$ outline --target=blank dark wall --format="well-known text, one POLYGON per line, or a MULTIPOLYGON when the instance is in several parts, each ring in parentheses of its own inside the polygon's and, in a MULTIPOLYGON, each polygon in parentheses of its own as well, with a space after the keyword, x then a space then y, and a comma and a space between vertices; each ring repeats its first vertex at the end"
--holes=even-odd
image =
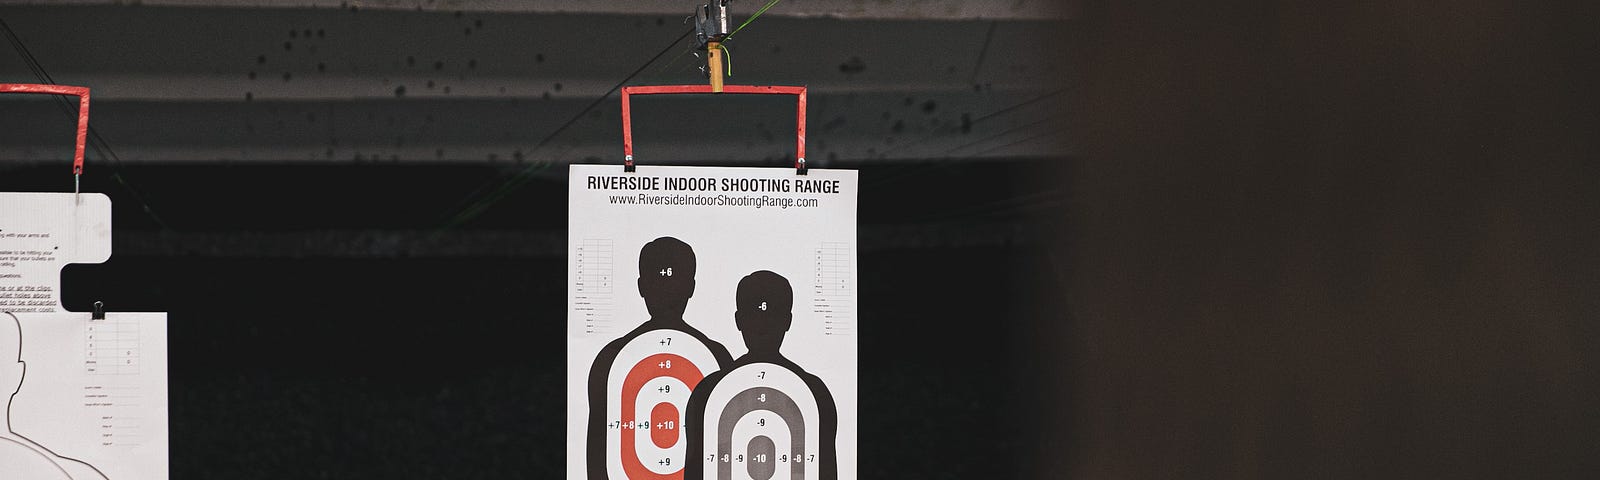
POLYGON ((1083 71, 1075 95, 1082 159, 1067 170, 1076 195, 1063 228, 1070 317, 1043 344, 1056 346, 1061 402, 1039 468, 1057 478, 1594 478, 1600 471, 1600 381, 1600 253, 1600 163, 1596 163, 1595 12, 1522 3, 1473 1, 1434 5, 1413 2, 1131 6, 1087 7, 1071 42, 1083 71))

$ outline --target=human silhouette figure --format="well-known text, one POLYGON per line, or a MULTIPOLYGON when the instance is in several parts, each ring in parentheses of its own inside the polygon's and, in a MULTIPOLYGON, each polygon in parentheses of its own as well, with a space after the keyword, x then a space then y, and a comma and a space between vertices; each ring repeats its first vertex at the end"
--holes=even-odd
POLYGON ((3 428, 0 432, 0 478, 8 480, 106 480, 105 476, 94 467, 81 461, 61 456, 11 429, 11 407, 12 401, 23 385, 27 365, 21 360, 22 334, 20 324, 15 315, 4 311, 4 316, 0 318, 0 394, 4 398, 5 414, 3 428))
MULTIPOLYGON (((715 472, 706 472, 700 460, 705 453, 704 431, 718 428, 717 419, 707 419, 708 413, 716 415, 720 412, 706 412, 708 399, 729 373, 743 366, 758 363, 772 364, 791 371, 805 383, 816 401, 820 418, 818 463, 821 480, 837 480, 837 407, 829 391, 820 378, 805 371, 798 365, 782 355, 780 349, 786 334, 792 324, 793 289, 785 278, 773 272, 763 270, 746 275, 737 285, 735 321, 749 351, 724 369, 705 378, 691 395, 685 426, 690 429, 685 480, 698 480, 715 476, 715 472)), ((765 475, 772 476, 770 467, 765 475)))
POLYGON ((643 334, 658 330, 671 330, 684 333, 708 349, 717 362, 715 366, 699 366, 703 371, 713 367, 719 370, 731 362, 731 356, 725 347, 691 326, 683 318, 688 301, 694 294, 696 263, 695 254, 689 245, 673 237, 660 237, 644 245, 640 251, 638 289, 651 317, 632 331, 609 343, 599 352, 591 369, 588 381, 589 414, 587 424, 587 464, 588 478, 595 480, 608 479, 607 436, 609 390, 608 383, 613 365, 622 349, 643 334))

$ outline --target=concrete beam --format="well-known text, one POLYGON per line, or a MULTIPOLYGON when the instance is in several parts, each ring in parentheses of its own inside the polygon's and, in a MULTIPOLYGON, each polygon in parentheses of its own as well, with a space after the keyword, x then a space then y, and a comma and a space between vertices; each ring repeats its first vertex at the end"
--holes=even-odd
MULTIPOLYGON (((135 5, 169 7, 253 8, 298 9, 346 9, 564 14, 638 14, 687 16, 695 6, 705 2, 697 0, 653 1, 579 0, 0 0, 0 5, 135 5)), ((1055 0, 902 0, 891 2, 864 0, 793 0, 777 3, 766 15, 793 17, 827 17, 849 19, 941 20, 979 20, 1068 19, 1075 9, 1070 2, 1055 0)), ((742 0, 734 3, 735 19, 741 19, 759 9, 764 3, 758 0, 742 0)))

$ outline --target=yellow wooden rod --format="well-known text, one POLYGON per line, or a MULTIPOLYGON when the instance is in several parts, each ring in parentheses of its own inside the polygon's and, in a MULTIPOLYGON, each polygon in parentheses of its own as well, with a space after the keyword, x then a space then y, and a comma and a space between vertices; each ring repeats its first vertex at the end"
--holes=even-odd
POLYGON ((708 60, 708 68, 710 75, 710 84, 714 93, 722 93, 724 84, 723 80, 723 63, 722 52, 720 46, 720 42, 714 41, 707 42, 708 60))

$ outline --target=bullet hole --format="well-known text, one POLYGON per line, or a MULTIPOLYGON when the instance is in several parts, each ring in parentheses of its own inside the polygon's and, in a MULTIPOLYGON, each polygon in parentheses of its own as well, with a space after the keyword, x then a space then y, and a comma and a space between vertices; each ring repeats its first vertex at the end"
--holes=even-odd
POLYGON ((435 88, 435 82, 432 80, 428 80, 426 83, 426 87, 427 89, 431 89, 435 88))
POLYGON ((414 56, 408 56, 406 59, 407 66, 415 66, 416 61, 415 60, 414 56))
POLYGON ((866 66, 860 57, 852 57, 839 66, 840 72, 849 75, 858 74, 864 72, 866 66))
POLYGON ((960 132, 963 134, 967 134, 971 132, 972 126, 972 119, 970 113, 963 113, 961 116, 961 121, 960 132))
POLYGON ((562 84, 558 82, 553 85, 553 89, 557 92, 561 91, 563 87, 563 85, 562 84))
POLYGON ((493 153, 492 153, 487 156, 489 162, 497 162, 498 160, 498 155, 493 153))
POLYGON ((974 84, 973 87, 974 92, 981 92, 982 88, 981 84, 974 84))
POLYGON ((318 29, 316 32, 317 37, 320 38, 325 38, 325 30, 323 29, 318 29))
POLYGON ((536 53, 535 57, 534 58, 536 63, 541 63, 546 60, 545 59, 544 55, 541 53, 536 53))
POLYGON ((656 27, 657 26, 663 26, 665 22, 663 18, 659 17, 658 16, 655 20, 656 27))
POLYGON ((479 28, 480 30, 483 26, 483 21, 480 19, 475 19, 473 25, 474 28, 479 28))
POLYGON ((937 108, 936 102, 932 100, 928 100, 923 103, 921 107, 922 111, 926 114, 930 114, 934 112, 937 108))
POLYGON ((903 101, 903 105, 905 106, 909 106, 913 105, 915 101, 912 97, 906 97, 903 101))
POLYGON ((502 86, 498 88, 498 92, 501 94, 505 94, 507 91, 506 87, 502 86))
POLYGON ((265 64, 267 60, 265 55, 263 54, 257 56, 257 64, 265 64))
POLYGON ((288 83, 291 79, 291 73, 289 72, 284 72, 282 76, 283 81, 288 83))
POLYGON ((475 69, 477 66, 477 61, 474 59, 469 59, 467 65, 469 69, 475 69))
POLYGON ((431 114, 427 114, 429 115, 425 115, 424 121, 429 124, 433 123, 435 120, 434 116, 431 114))
POLYGON ((519 149, 513 152, 513 156, 514 160, 518 163, 522 163, 524 160, 524 153, 519 149))
POLYGON ((356 13, 359 12, 359 6, 357 5, 353 5, 353 4, 349 6, 349 8, 352 13, 356 13))
POLYGON ((399 86, 398 85, 394 91, 395 97, 400 98, 405 96, 406 92, 406 88, 403 84, 399 86))
POLYGON ((781 53, 781 47, 777 45, 774 45, 771 49, 771 53, 773 54, 777 54, 781 53))
POLYGON ((444 150, 442 149, 436 149, 435 154, 436 158, 442 158, 444 155, 444 150))
POLYGON ((334 152, 333 148, 329 147, 325 149, 325 158, 331 158, 334 154, 334 152))
POLYGON ((472 32, 472 28, 470 27, 466 27, 468 28, 464 28, 464 35, 470 36, 472 32))
POLYGON ((298 30, 292 30, 292 28, 289 32, 289 36, 292 40, 292 38, 296 38, 298 34, 298 30))
POLYGON ((248 102, 253 100, 253 93, 251 92, 246 92, 245 96, 245 100, 248 102))
POLYGON ((542 93, 541 98, 543 100, 550 100, 551 96, 550 92, 546 91, 542 93))
POLYGON ((305 31, 304 29, 304 36, 309 39, 312 35, 312 31, 310 29, 306 29, 305 31))
POLYGON ((442 70, 444 66, 444 62, 442 61, 437 61, 433 64, 433 68, 436 70, 442 70))
POLYGON ((288 41, 284 41, 284 50, 287 51, 292 51, 293 46, 292 42, 288 41))
POLYGON ((905 128, 904 120, 896 120, 894 124, 892 125, 891 130, 892 133, 898 134, 903 132, 905 128))
POLYGON ((449 86, 444 86, 442 89, 443 93, 447 94, 451 93, 451 87, 449 86))
POLYGON ((463 14, 463 12, 459 10, 455 11, 454 10, 453 16, 456 18, 462 18, 463 14))
POLYGON ((327 67, 325 63, 321 62, 317 63, 317 68, 318 72, 325 72, 327 67))
POLYGON ((257 77, 257 73, 254 71, 250 71, 247 75, 250 80, 255 80, 257 77))
POLYGON ((354 162, 358 162, 362 161, 363 157, 360 153, 355 153, 353 156, 353 160, 354 162))

